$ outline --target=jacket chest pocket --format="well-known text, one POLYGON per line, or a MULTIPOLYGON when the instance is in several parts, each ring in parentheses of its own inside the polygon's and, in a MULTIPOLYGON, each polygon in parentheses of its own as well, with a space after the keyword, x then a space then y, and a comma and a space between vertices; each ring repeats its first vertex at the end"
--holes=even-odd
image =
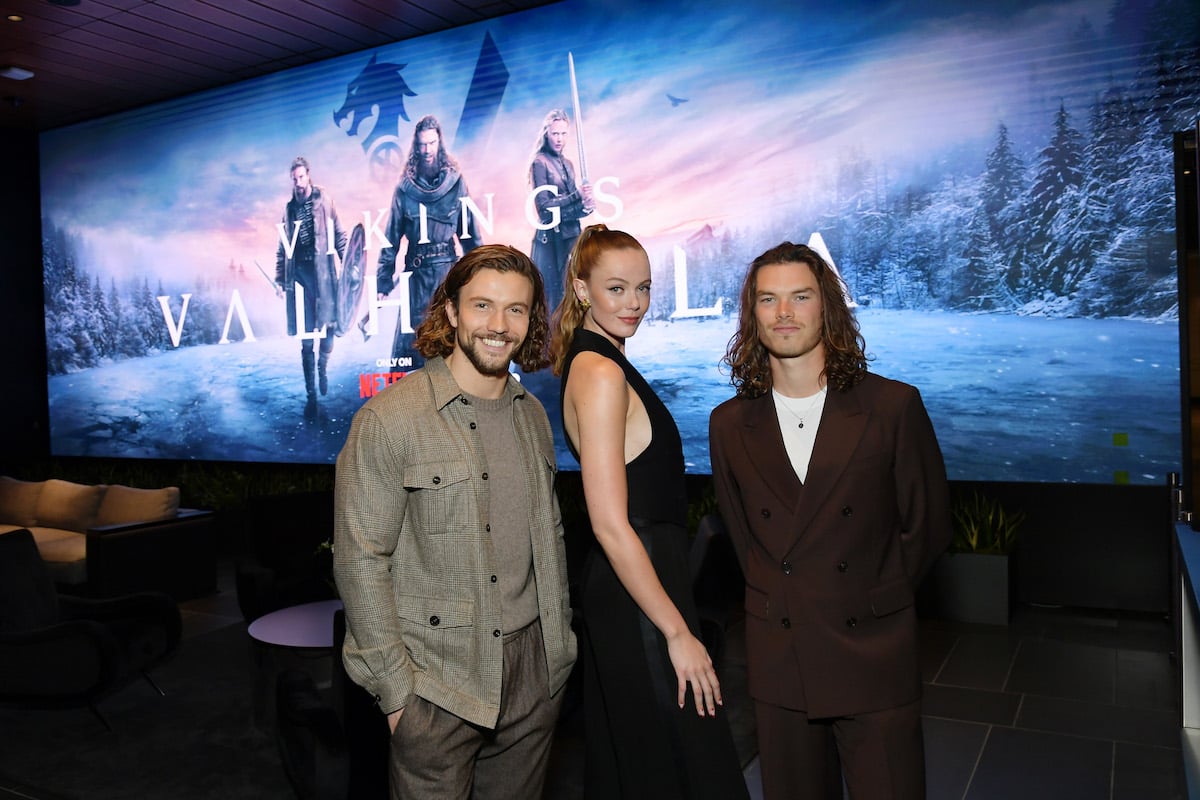
POLYGON ((461 460, 448 460, 414 464, 406 467, 403 476, 403 489, 409 493, 408 510, 422 534, 435 535, 470 524, 474 515, 475 501, 470 497, 471 475, 468 463, 461 460))

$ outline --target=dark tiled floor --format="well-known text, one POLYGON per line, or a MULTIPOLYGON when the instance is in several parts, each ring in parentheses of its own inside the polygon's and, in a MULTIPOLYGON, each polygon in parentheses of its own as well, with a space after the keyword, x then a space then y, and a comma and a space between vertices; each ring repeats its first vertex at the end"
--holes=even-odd
MULTIPOLYGON (((925 683, 925 730, 929 800, 1153 800, 1184 797, 1177 722, 1178 704, 1170 627, 1163 618, 1041 608, 1018 608, 1009 627, 981 626, 927 619, 921 625, 921 661, 925 683)), ((727 707, 753 798, 761 797, 753 734, 753 717, 744 688, 744 655, 736 624, 731 631, 723 670, 727 707)), ((577 712, 565 717, 557 743, 548 796, 554 800, 572 800, 581 796, 582 722, 577 712)), ((223 575, 220 594, 184 605, 184 636, 192 636, 242 622, 229 577, 223 575)), ((0 799, 65 800, 1 776, 0 799)))
POLYGON ((1179 743, 1177 688, 1169 625, 1163 618, 1070 610, 1025 608, 1015 611, 1010 627, 976 626, 932 620, 922 622, 922 663, 926 682, 925 725, 930 800, 1036 800, 1040 798, 1112 798, 1182 798, 1184 791, 1179 743))

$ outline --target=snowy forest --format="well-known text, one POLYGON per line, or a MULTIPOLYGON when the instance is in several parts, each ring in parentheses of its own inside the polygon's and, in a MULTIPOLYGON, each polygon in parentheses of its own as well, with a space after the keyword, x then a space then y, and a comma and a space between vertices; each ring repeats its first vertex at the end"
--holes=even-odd
MULTIPOLYGON (((1062 99, 1040 125, 1044 133, 1026 153, 1019 151, 1004 120, 998 124, 990 151, 978 154, 976 171, 948 172, 925 185, 891 185, 885 164, 873 163, 858 148, 842 157, 821 205, 802 209, 768 232, 702 231, 688 244, 690 306, 711 306, 719 298, 736 303, 745 266, 760 252, 784 239, 804 241, 810 231, 820 231, 857 303, 885 308, 1007 313, 1060 317, 1169 319, 1178 315, 1172 134, 1193 128, 1200 114, 1200 4, 1184 0, 1164 0, 1143 15, 1132 3, 1116 3, 1103 38, 1084 20, 1066 47, 1082 55, 1117 46, 1136 48, 1138 69, 1126 84, 1112 83, 1073 114, 1062 99)), ((669 291, 656 296, 653 316, 665 320, 672 311, 669 291)), ((655 279, 670 280, 669 257, 664 257, 655 279)))
MULTIPOLYGON (((109 362, 142 357, 172 349, 171 335, 157 297, 168 295, 159 278, 153 291, 146 276, 120 285, 111 277, 105 287, 99 276, 90 274, 79 266, 81 245, 68 234, 43 220, 44 305, 47 348, 47 371, 51 375, 73 372, 109 362)), ((179 347, 216 343, 221 335, 229 296, 214 283, 202 283, 191 292, 179 347)), ((173 294, 170 303, 172 318, 179 324, 183 304, 180 295, 173 294)))

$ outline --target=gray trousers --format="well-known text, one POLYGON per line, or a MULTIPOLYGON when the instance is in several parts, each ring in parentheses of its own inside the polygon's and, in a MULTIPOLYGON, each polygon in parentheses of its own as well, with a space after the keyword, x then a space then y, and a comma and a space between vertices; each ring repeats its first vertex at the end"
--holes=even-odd
POLYGON ((550 697, 541 626, 539 620, 504 637, 501 708, 495 729, 473 725, 415 695, 402 714, 390 744, 390 797, 394 800, 537 800, 543 793, 551 745, 563 694, 550 697))

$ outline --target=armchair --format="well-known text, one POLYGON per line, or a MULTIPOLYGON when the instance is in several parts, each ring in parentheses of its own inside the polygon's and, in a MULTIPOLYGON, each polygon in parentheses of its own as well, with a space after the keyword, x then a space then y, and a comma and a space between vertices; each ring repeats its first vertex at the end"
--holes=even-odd
POLYGON ((161 694, 146 672, 171 654, 179 643, 181 622, 177 605, 166 593, 146 592, 99 601, 58 594, 30 531, 21 529, 0 534, 0 704, 29 708, 65 708, 85 706, 109 729, 108 723, 96 708, 96 702, 142 676, 161 694))

